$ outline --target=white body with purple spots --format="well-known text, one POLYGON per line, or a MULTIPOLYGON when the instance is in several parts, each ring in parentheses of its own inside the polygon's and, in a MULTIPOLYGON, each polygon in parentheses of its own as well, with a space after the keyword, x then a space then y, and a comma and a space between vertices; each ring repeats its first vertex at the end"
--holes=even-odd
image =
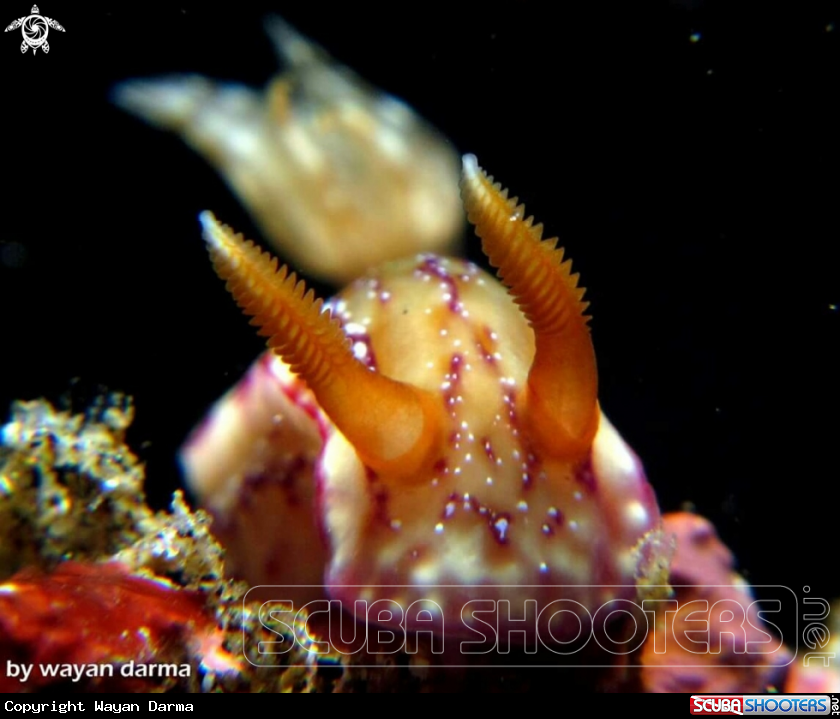
POLYGON ((383 266, 352 284, 328 304, 354 343, 354 354, 374 371, 435 393, 446 414, 445 438, 440 455, 427 472, 397 486, 381 481, 359 459, 353 447, 320 410, 306 387, 277 359, 266 356, 248 375, 246 391, 232 390, 185 449, 183 457, 189 481, 235 538, 247 533, 252 542, 234 541, 233 562, 252 584, 293 584, 296 578, 324 585, 327 596, 345 601, 391 599, 406 607, 419 598, 437 602, 448 627, 461 626, 461 606, 470 599, 510 599, 512 616, 522 616, 524 601, 533 599, 540 609, 557 599, 577 600, 592 613, 613 597, 635 599, 638 586, 656 582, 667 562, 656 501, 637 458, 602 414, 589 457, 572 463, 544 456, 533 447, 517 419, 518 403, 534 354, 534 334, 504 286, 466 261, 423 255, 383 266), (284 443, 267 440, 285 426, 284 443))

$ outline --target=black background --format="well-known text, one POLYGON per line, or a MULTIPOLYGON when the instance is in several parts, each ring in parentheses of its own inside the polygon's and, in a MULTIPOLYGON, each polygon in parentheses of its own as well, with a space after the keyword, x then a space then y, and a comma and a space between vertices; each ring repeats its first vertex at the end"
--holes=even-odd
MULTIPOLYGON (((391 4, 390 9, 293 3, 206 10, 197 2, 161 9, 125 4, 86 10, 56 2, 39 8, 67 29, 49 34, 51 52, 20 55, 20 31, 0 35, 3 213, 0 229, 0 408, 19 398, 69 396, 80 409, 100 385, 134 395, 138 415, 129 439, 147 465, 149 496, 160 507, 180 481, 174 451, 208 406, 238 378, 263 347, 209 268, 196 217, 206 207, 253 238, 260 234, 214 171, 173 136, 151 129, 108 104, 108 91, 118 79, 189 71, 261 86, 277 68, 260 20, 273 9, 371 82, 405 99, 524 200, 551 234, 559 234, 589 290, 604 410, 644 461, 664 511, 690 503, 713 520, 751 582, 812 587, 812 595, 838 595, 837 538, 840 293, 837 262, 840 75, 840 12, 830 4, 687 2, 596 3, 549 12, 533 4, 391 4)), ((30 0, 4 4, 3 26, 28 12, 30 0)))

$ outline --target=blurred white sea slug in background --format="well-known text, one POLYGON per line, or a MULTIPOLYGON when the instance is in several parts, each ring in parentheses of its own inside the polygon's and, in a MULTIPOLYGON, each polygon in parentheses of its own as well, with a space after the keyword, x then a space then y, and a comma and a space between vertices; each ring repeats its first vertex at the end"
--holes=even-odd
POLYGON ((333 282, 345 283, 372 266, 416 252, 454 253, 463 231, 463 217, 457 193, 458 157, 450 144, 406 104, 370 86, 276 17, 266 27, 287 68, 261 93, 243 85, 219 82, 195 75, 125 81, 115 88, 113 99, 121 107, 158 126, 177 131, 183 139, 215 165, 259 223, 267 239, 300 270, 333 282))

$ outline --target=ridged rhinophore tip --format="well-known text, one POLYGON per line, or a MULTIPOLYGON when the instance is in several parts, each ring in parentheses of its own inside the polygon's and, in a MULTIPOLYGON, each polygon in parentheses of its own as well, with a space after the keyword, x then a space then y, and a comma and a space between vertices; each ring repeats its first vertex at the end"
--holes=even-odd
POLYGON ((204 210, 199 214, 198 219, 201 225, 204 239, 209 242, 213 241, 218 235, 220 230, 218 222, 212 212, 208 210, 204 210))
POLYGON ((202 234, 205 241, 212 250, 223 253, 232 247, 229 235, 229 229, 217 220, 212 212, 205 210, 199 214, 199 221, 202 227, 202 234))
POLYGON ((465 154, 462 159, 463 176, 464 180, 471 180, 479 175, 481 171, 476 156, 473 154, 465 154))

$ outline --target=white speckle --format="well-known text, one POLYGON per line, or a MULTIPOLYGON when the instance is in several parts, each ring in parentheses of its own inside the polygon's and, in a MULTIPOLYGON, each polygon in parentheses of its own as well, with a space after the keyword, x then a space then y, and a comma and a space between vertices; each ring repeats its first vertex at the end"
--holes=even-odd
POLYGON ((440 332, 440 336, 447 336, 448 332, 449 331, 445 329, 441 329, 440 332))
POLYGON ((367 345, 363 342, 360 341, 353 344, 353 353, 356 359, 364 361, 368 355, 368 350, 367 345))
POLYGON ((508 519, 504 517, 500 517, 494 522, 493 526, 497 533, 497 538, 502 541, 507 541, 507 532, 509 527, 509 523, 508 519))
POLYGON ((546 563, 542 561, 539 566, 539 570, 541 574, 547 574, 548 572, 548 567, 546 563))
POLYGON ((439 484, 439 479, 437 478, 433 478, 431 481, 431 483, 433 487, 437 487, 439 484))
POLYGON ((453 343, 453 347, 457 348, 461 346, 461 344, 462 344, 460 339, 455 339, 453 343))
POLYGON ((443 523, 437 523, 435 526, 434 530, 436 534, 442 534, 444 531, 444 527, 443 523))
POLYGON ((576 490, 573 494, 573 498, 577 501, 581 501, 583 496, 581 492, 576 490))
POLYGON ((573 520, 569 522, 569 526, 570 530, 574 531, 578 531, 577 530, 579 526, 577 521, 573 520))
POLYGON ((633 501, 628 504, 625 512, 628 520, 639 525, 644 525, 648 520, 648 512, 639 501, 633 501))
POLYGON ((559 512, 556 507, 551 506, 547 511, 548 516, 549 516, 554 519, 558 518, 559 512))
POLYGON ((528 510, 528 505, 526 501, 522 500, 520 500, 517 505, 517 509, 521 512, 527 512, 528 510))
POLYGON ((433 369, 434 365, 434 363, 430 361, 431 362, 427 362, 426 367, 429 369, 433 369))
POLYGON ((0 594, 14 594, 17 590, 17 586, 11 583, 8 583, 0 585, 0 594))
POLYGON ((471 462, 472 456, 471 458, 471 453, 467 453, 466 455, 465 453, 464 460, 466 462, 471 462))
POLYGON ((461 468, 459 467, 455 467, 453 470, 453 474, 456 475, 460 475, 461 473, 461 468))
POLYGON ((390 525, 392 529, 396 531, 400 530, 402 526, 402 522, 397 519, 395 519, 391 521, 390 525))
POLYGON ((452 298, 451 297, 451 293, 447 292, 446 291, 443 295, 443 299, 445 302, 449 302, 452 298))
POLYGON ((490 476, 486 477, 486 483, 488 486, 492 486, 493 485, 493 481, 492 477, 488 477, 490 476))
POLYGON ((467 430, 469 425, 468 424, 465 420, 461 422, 461 428, 465 430, 467 430))

